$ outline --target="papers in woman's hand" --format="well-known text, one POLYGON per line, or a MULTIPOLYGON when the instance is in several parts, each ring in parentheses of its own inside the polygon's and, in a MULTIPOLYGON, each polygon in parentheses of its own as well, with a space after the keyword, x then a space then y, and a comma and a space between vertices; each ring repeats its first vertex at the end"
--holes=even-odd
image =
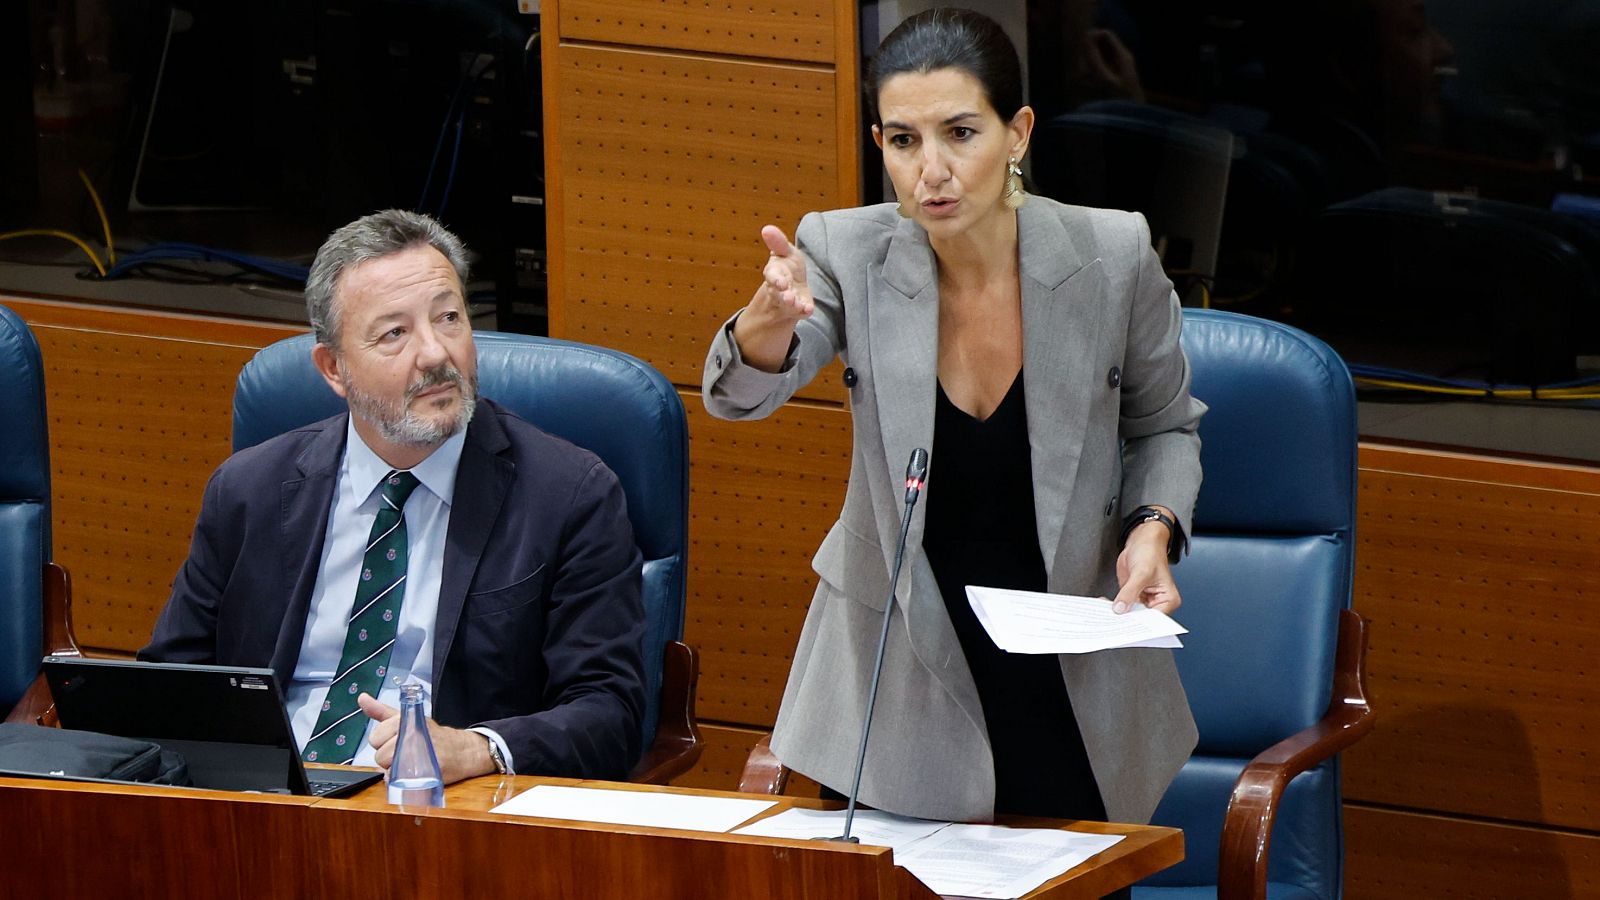
POLYGON ((1182 647, 1177 635, 1188 631, 1162 612, 1138 604, 1125 614, 1114 614, 1111 602, 1105 599, 974 586, 966 586, 967 597, 978 618, 996 645, 1007 652, 1036 654, 1083 653, 1123 647, 1182 647))

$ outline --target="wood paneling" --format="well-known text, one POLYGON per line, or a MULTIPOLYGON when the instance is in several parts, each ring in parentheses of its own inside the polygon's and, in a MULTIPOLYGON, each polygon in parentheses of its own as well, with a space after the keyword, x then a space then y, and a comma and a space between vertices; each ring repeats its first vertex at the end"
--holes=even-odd
MULTIPOLYGON (((1347 805, 1345 811, 1347 860, 1345 897, 1349 900, 1417 900, 1421 898, 1450 898, 1454 900, 1579 900, 1600 897, 1600 836, 1455 819, 1445 817, 1347 805)), ((1458 791, 1472 792, 1471 782, 1463 781, 1458 791)))
POLYGON ((1600 519, 1600 470, 1484 461, 1464 456, 1366 450, 1362 454, 1355 607, 1372 621, 1369 674, 1378 727, 1347 755, 1346 796, 1353 800, 1580 829, 1600 829, 1600 751, 1595 751, 1600 719, 1593 684, 1600 670, 1600 553, 1593 534, 1600 519))
POLYGON ((84 648, 128 653, 146 644, 155 618, 170 592, 171 580, 185 557, 204 486, 213 469, 229 454, 233 385, 242 366, 261 346, 304 329, 254 325, 191 315, 133 311, 6 298, 5 302, 26 319, 41 344, 51 436, 54 558, 72 573, 75 634, 84 648))
MULTIPOLYGON (((750 300, 767 255, 758 232, 770 222, 790 232, 805 212, 837 206, 841 165, 835 111, 835 73, 816 69, 581 46, 562 46, 556 88, 561 109, 573 111, 551 127, 562 153, 559 201, 552 206, 552 235, 559 231, 560 256, 552 248, 551 333, 620 349, 648 360, 678 385, 698 385, 707 347, 719 324, 750 300)), ((800 395, 843 401, 843 391, 836 378, 824 377, 800 395)))
MULTIPOLYGON (((835 4, 808 0, 603 0, 561 0, 557 27, 563 40, 578 40, 694 51, 713 54, 833 64, 838 52, 835 4)), ((852 44, 844 43, 844 54, 851 52, 852 44)))
POLYGON ((792 404, 761 423, 719 421, 706 414, 697 396, 686 396, 691 438, 690 564, 686 640, 700 651, 701 669, 697 710, 707 720, 771 727, 804 617, 817 582, 809 563, 842 505, 849 465, 850 423, 848 413, 838 408, 792 404))

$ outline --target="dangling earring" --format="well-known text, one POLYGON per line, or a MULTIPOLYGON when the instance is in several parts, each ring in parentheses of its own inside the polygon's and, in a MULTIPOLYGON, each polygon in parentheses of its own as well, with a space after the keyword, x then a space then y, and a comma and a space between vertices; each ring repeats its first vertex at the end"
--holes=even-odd
POLYGON ((896 201, 895 210, 896 213, 900 218, 907 219, 912 217, 910 212, 908 212, 905 202, 897 197, 896 201))
POLYGON ((1027 202, 1027 197, 1022 180, 1022 171, 1015 157, 1009 157, 1007 164, 1007 178, 1006 185, 1002 200, 1004 205, 1009 209, 1015 210, 1023 206, 1027 202))

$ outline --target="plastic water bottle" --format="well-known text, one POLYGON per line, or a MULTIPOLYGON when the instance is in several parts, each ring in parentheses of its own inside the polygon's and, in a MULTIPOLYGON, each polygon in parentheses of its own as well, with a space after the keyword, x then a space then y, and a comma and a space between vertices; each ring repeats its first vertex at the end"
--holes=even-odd
POLYGON ((411 683, 401 687, 400 721, 395 750, 388 777, 388 802, 393 805, 443 808, 445 804, 442 774, 427 725, 423 707, 421 684, 411 683))

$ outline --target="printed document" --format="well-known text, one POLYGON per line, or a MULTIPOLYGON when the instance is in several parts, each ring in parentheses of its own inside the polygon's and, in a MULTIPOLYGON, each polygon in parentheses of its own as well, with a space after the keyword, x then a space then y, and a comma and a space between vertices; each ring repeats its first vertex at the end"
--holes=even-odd
POLYGON ((1182 647, 1177 637, 1188 630, 1162 612, 1138 604, 1124 614, 1113 613, 1111 601, 1105 599, 974 586, 966 586, 969 602, 996 646, 1009 652, 1035 654, 1084 653, 1123 647, 1182 647))
POLYGON ((910 847, 906 852, 895 851, 896 864, 907 869, 932 891, 941 896, 1007 899, 1017 898, 1123 840, 1121 835, 1107 835, 1049 829, 1032 829, 979 825, 950 825, 910 847))
POLYGON ((498 813, 549 818, 713 832, 726 832, 775 805, 775 801, 684 795, 677 794, 539 785, 490 810, 498 813))
MULTIPOLYGON (((989 898, 1016 898, 1116 844, 1123 837, 1070 831, 953 824, 904 817, 873 810, 857 810, 851 833, 866 845, 891 847, 896 865, 907 869, 933 892, 942 896, 989 898)), ((736 830, 736 834, 805 839, 826 839, 842 834, 845 812, 791 809, 736 830)))
MULTIPOLYGON (((947 826, 947 822, 926 820, 900 816, 876 810, 858 809, 851 824, 851 835, 865 845, 888 847, 896 851, 896 856, 913 843, 947 826)), ((832 838, 843 834, 845 810, 815 810, 792 808, 736 830, 735 834, 802 839, 832 838)))

